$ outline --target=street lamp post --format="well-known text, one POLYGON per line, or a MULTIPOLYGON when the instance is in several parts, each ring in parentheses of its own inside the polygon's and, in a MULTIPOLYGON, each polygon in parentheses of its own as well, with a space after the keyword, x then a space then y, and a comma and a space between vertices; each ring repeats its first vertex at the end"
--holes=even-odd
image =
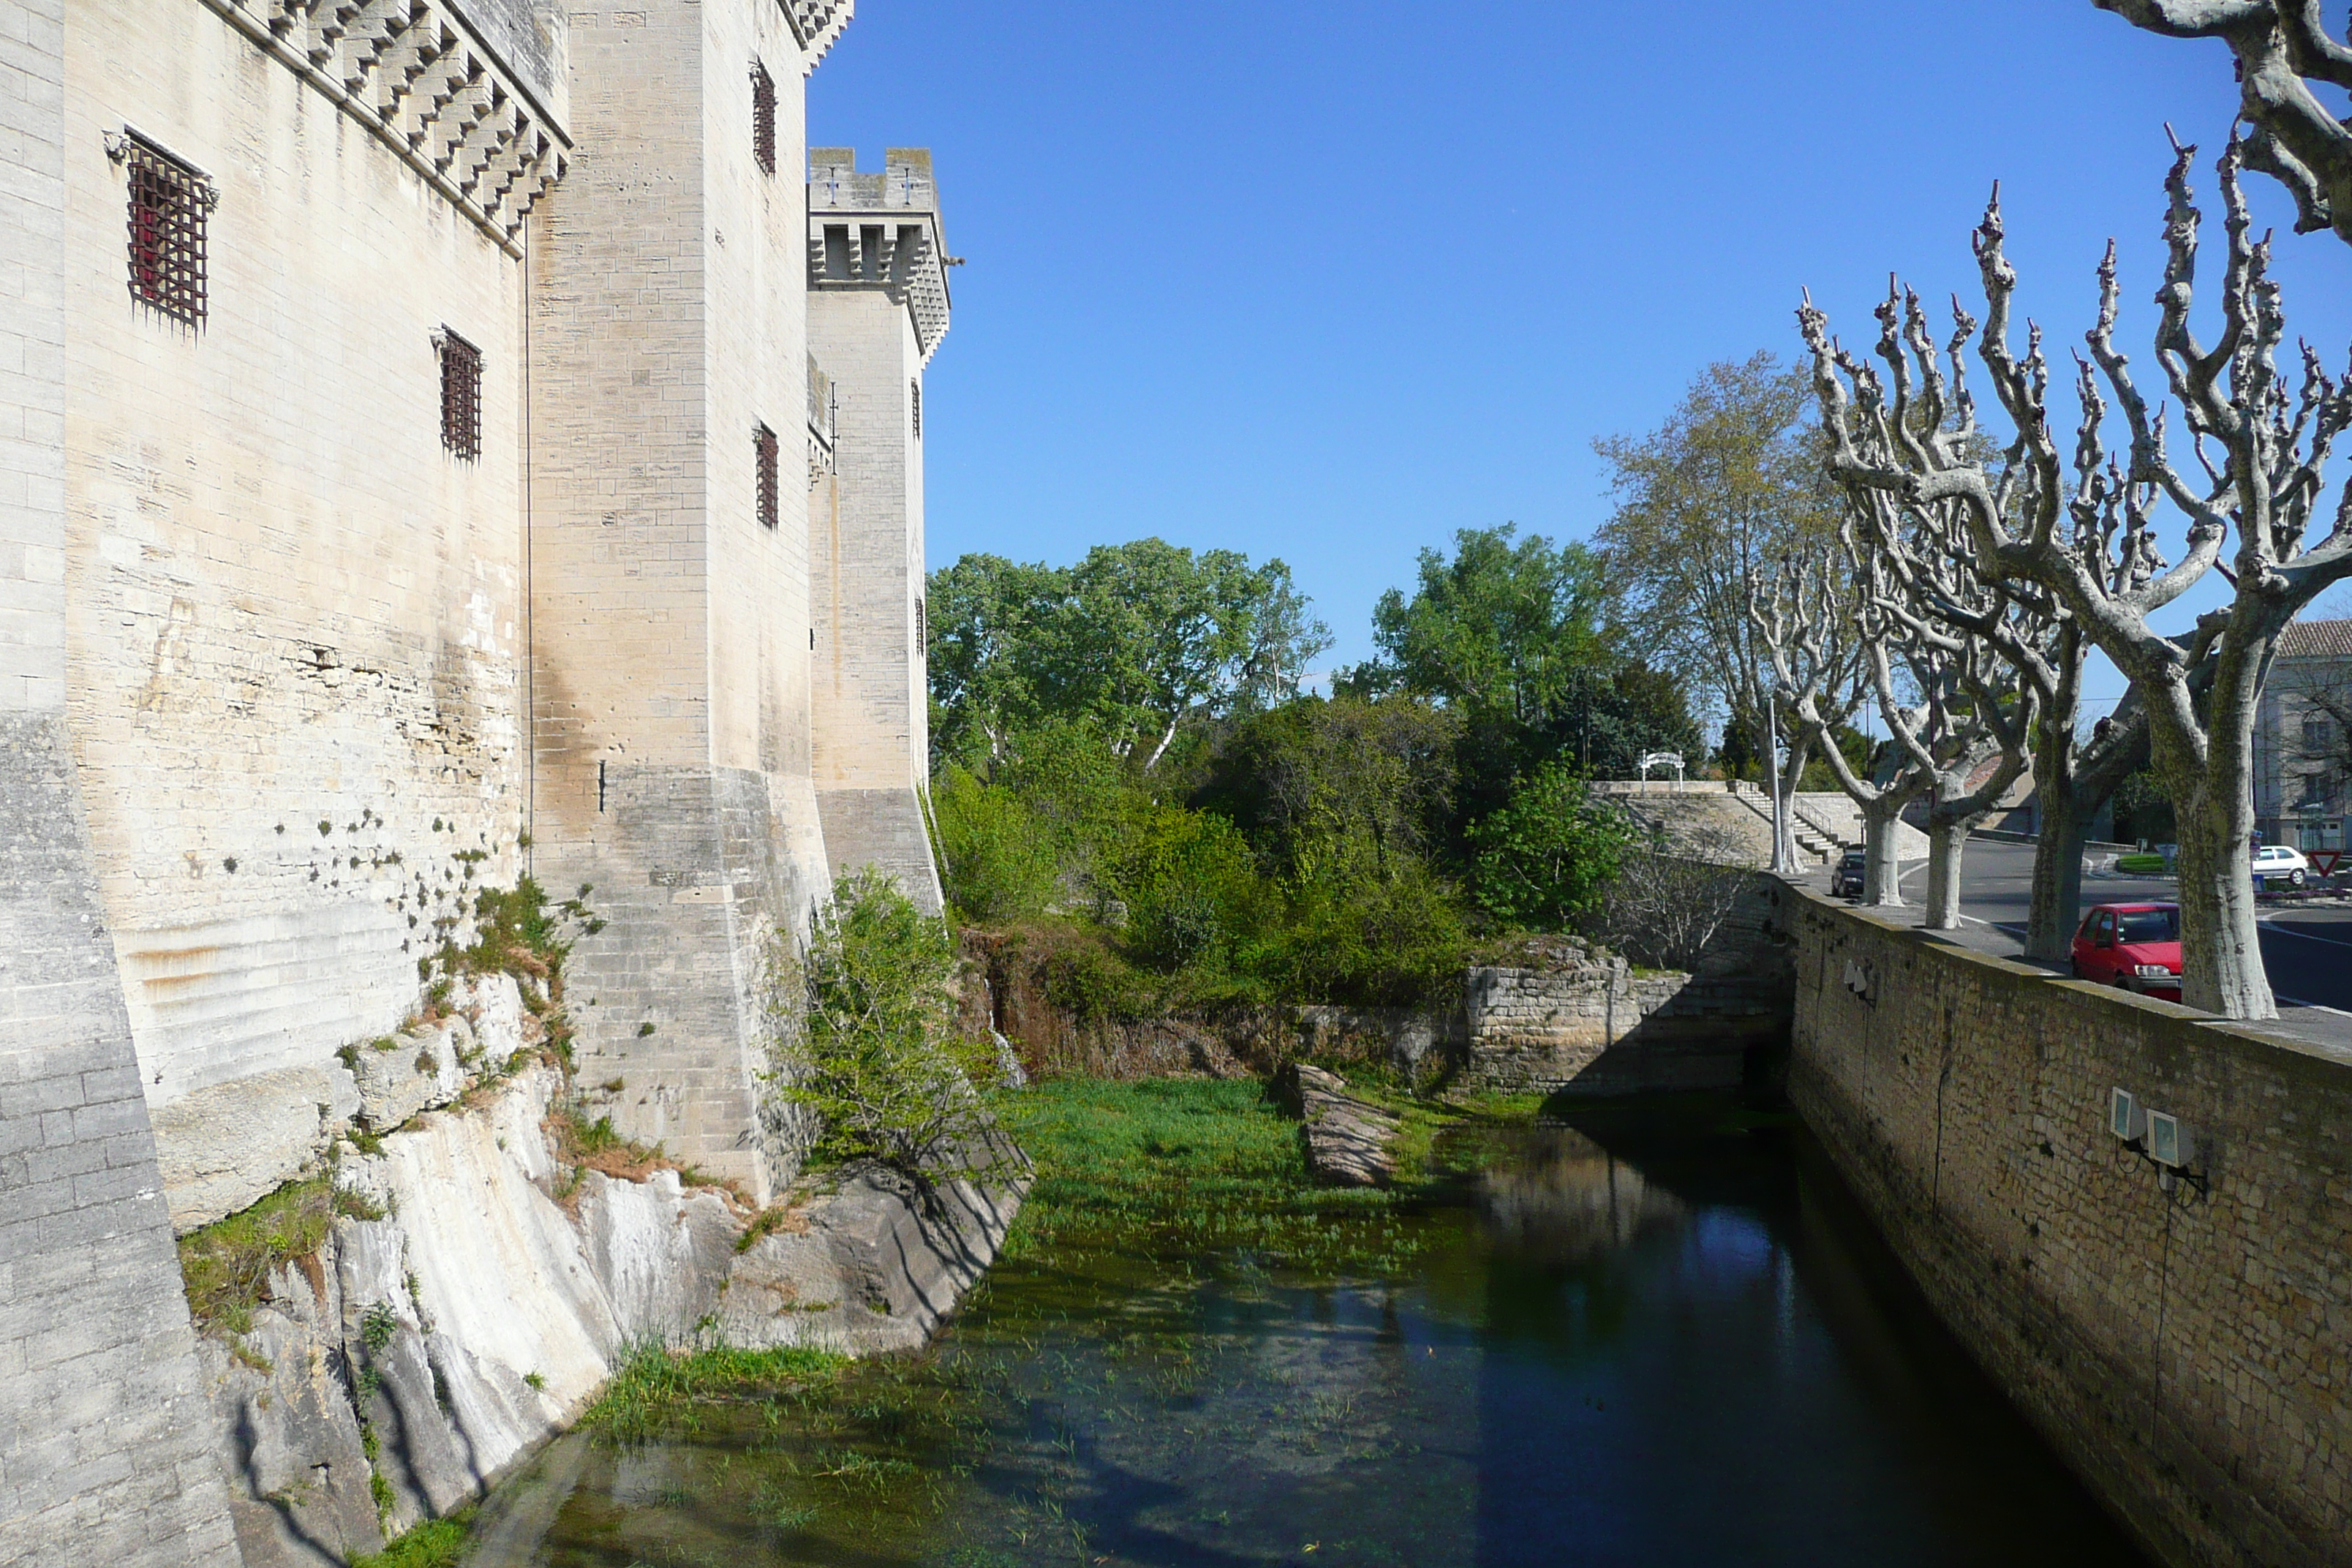
POLYGON ((1788 842, 1781 784, 1782 756, 1780 738, 1778 731, 1776 692, 1768 691, 1768 784, 1772 799, 1771 826, 1772 836, 1771 869, 1776 875, 1790 875, 1794 869, 1788 842))

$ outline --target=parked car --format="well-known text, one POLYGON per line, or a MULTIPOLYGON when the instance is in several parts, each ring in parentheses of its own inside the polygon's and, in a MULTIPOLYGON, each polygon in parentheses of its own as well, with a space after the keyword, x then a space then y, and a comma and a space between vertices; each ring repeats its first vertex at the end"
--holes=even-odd
POLYGON ((1865 852, 1857 848, 1844 851, 1832 873, 1831 886, 1832 896, 1848 896, 1860 897, 1864 890, 1866 870, 1865 852))
POLYGON ((2180 997, 2182 959, 2179 905, 2170 903, 2130 903, 2096 906, 2087 912, 2072 942, 2070 968, 2075 977, 2175 1001, 2180 997))
POLYGON ((2313 873, 2308 860, 2300 851, 2285 846, 2267 845, 2259 847, 2253 852, 2252 870, 2256 878, 2282 881, 2293 888, 2302 888, 2313 873))

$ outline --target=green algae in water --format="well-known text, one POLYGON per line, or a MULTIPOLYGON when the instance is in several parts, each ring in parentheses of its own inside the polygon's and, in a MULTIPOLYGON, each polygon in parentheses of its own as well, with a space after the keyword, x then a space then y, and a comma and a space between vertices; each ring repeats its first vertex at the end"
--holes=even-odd
POLYGON ((1740 1118, 1601 1116, 1587 1132, 1458 1127, 1439 1141, 1438 1167, 1478 1172, 1449 1193, 1336 1194, 1311 1187, 1300 1168, 1297 1128, 1260 1105, 1254 1084, 1056 1082, 1029 1090, 1006 1110, 1041 1173, 1003 1258, 948 1333, 922 1355, 854 1363, 719 1355, 635 1366, 614 1384, 629 1415, 560 1443, 492 1505, 477 1563, 822 1565, 1696 1563, 2137 1563, 2140 1560, 1949 1345, 1872 1301, 1884 1271, 1792 1152, 1801 1133, 1740 1118))

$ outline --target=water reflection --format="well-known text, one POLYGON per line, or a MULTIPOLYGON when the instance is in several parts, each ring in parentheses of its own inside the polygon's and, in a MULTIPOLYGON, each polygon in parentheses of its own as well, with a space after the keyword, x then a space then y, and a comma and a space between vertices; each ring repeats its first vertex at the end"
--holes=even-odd
POLYGON ((474 1561, 489 1564, 772 1563, 959 1568, 1073 1562, 1101 1565, 1373 1564, 2138 1564, 2142 1560, 1921 1310, 1798 1131, 1715 1111, 1617 1111, 1455 1152, 1480 1173, 1412 1222, 1425 1246, 1410 1278, 1380 1284, 1265 1275, 1239 1258, 1151 1256, 1118 1236, 1061 1256, 1055 1269, 1009 1268, 929 1359, 858 1373, 824 1404, 784 1412, 726 1411, 693 1437, 618 1450, 569 1440, 498 1500, 474 1561))

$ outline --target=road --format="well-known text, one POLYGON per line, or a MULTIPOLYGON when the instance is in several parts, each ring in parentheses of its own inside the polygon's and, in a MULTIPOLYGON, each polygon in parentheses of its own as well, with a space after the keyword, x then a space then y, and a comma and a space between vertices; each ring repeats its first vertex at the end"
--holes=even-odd
MULTIPOLYGON (((2338 1039, 2352 1032, 2352 902, 2344 905, 2293 906, 2261 915, 2261 940, 2266 971, 2283 1011, 2306 1015, 2300 1022, 2338 1039)), ((1975 839, 1968 845, 1962 870, 1962 912, 1969 929, 1961 935, 1970 945, 2015 958, 2023 935, 2030 900, 2033 846, 1975 839)), ((2083 884, 2084 907, 2105 902, 2177 900, 2177 885, 2169 879, 2086 875, 2083 884)), ((1925 896, 1926 865, 1923 861, 1905 867, 1904 888, 1906 900, 1916 905, 1925 896)))

